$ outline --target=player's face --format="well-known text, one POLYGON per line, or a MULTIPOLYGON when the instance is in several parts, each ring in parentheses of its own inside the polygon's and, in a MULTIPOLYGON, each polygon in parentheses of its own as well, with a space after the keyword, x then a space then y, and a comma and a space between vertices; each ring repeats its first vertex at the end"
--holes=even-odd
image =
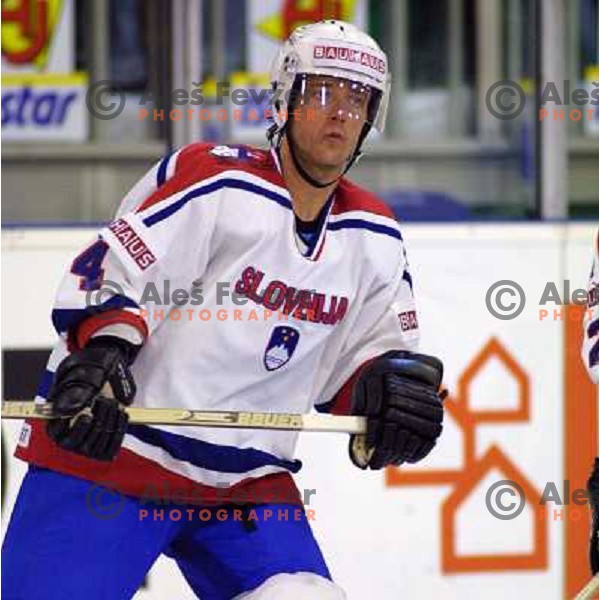
POLYGON ((294 119, 293 129, 295 145, 305 162, 322 168, 342 170, 354 150, 366 119, 371 92, 367 85, 339 78, 312 75, 303 79, 300 91, 298 118, 294 119))

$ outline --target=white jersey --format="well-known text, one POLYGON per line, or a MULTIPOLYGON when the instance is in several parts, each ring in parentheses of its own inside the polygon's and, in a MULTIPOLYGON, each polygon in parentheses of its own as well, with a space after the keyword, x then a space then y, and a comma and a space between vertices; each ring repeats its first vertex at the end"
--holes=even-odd
MULTIPOLYGON (((378 199, 343 178, 324 211, 320 231, 308 245, 297 236, 291 198, 282 178, 275 153, 242 146, 192 144, 161 160, 126 196, 114 221, 74 260, 58 291, 52 319, 61 337, 51 357, 38 400, 46 396, 53 372, 69 351, 81 346, 98 331, 131 332, 146 340, 132 368, 137 387, 134 406, 217 410, 307 413, 313 408, 340 413, 349 413, 352 382, 362 364, 387 351, 397 349, 417 350, 418 328, 409 270, 400 228, 389 209, 378 199), (103 313, 89 309, 89 296, 102 279, 110 281, 116 295, 103 297, 103 313)), ((203 490, 251 488, 265 481, 291 482, 290 475, 302 466, 294 457, 297 432, 130 425, 120 453, 112 463, 100 463, 61 450, 48 439, 42 425, 28 422, 16 455, 35 463, 92 480, 110 481, 128 494, 143 495, 148 480, 186 491, 195 486, 203 490)))
POLYGON ((594 257, 588 285, 588 299, 583 324, 583 328, 582 359, 593 382, 597 384, 599 379, 598 367, 599 359, 599 285, 598 262, 598 232, 595 239, 595 246, 594 257))

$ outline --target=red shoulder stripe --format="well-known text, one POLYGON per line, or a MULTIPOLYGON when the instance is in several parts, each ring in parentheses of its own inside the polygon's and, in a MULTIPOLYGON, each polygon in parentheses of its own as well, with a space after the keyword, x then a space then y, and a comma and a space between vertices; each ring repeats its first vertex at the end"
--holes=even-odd
POLYGON ((248 158, 231 158, 214 155, 210 151, 216 147, 212 144, 196 143, 184 147, 178 155, 176 169, 174 175, 142 203, 136 212, 140 212, 185 189, 194 184, 229 170, 236 170, 250 173, 278 186, 286 187, 269 152, 249 147, 234 146, 238 148, 243 148, 248 158))
POLYGON ((332 208, 332 214, 336 215, 351 211, 363 211, 387 217, 396 220, 395 215, 386 203, 373 194, 356 185, 348 180, 343 178, 338 185, 336 192, 336 199, 332 208))
POLYGON ((208 178, 218 173, 220 169, 210 160, 211 156, 209 152, 213 145, 198 143, 186 146, 182 149, 177 158, 177 163, 174 175, 144 201, 135 211, 140 212, 157 203, 185 189, 194 183, 203 179, 208 178))

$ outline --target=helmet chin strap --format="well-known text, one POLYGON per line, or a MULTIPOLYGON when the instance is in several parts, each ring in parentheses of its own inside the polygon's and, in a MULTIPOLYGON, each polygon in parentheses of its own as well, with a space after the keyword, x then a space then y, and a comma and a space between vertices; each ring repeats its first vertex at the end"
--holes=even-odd
POLYGON ((331 181, 324 183, 317 180, 309 174, 299 161, 294 142, 292 138, 289 122, 286 122, 279 135, 278 146, 280 145, 284 133, 287 133, 288 146, 294 167, 303 179, 312 186, 316 188, 321 189, 328 187, 338 182, 348 171, 358 159, 361 155, 360 148, 364 139, 368 133, 370 125, 365 124, 362 131, 355 149, 342 173, 336 178, 331 181))
POLYGON ((288 145, 293 163, 297 171, 303 179, 313 187, 321 189, 328 187, 335 183, 344 175, 347 170, 347 167, 343 173, 333 180, 325 183, 319 181, 312 177, 301 164, 297 156, 295 145, 292 138, 290 129, 288 127, 287 135, 288 145))

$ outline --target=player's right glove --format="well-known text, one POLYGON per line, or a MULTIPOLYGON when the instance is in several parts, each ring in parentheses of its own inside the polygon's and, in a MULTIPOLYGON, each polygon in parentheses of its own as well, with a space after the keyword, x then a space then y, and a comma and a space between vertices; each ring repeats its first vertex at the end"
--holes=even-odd
POLYGON ((443 366, 440 360, 431 356, 404 351, 391 351, 377 358, 360 374, 353 391, 352 414, 367 416, 367 435, 352 435, 350 442, 350 456, 353 462, 361 468, 379 469, 389 465, 418 462, 430 453, 442 432, 443 406, 439 390, 443 375, 443 366))
POLYGON ((129 368, 140 348, 120 338, 109 336, 101 336, 90 340, 86 347, 69 355, 60 364, 56 372, 48 398, 52 405, 55 418, 47 423, 47 433, 60 447, 100 461, 110 461, 115 457, 121 445, 128 423, 128 417, 123 407, 132 403, 136 390, 135 384, 129 368))

